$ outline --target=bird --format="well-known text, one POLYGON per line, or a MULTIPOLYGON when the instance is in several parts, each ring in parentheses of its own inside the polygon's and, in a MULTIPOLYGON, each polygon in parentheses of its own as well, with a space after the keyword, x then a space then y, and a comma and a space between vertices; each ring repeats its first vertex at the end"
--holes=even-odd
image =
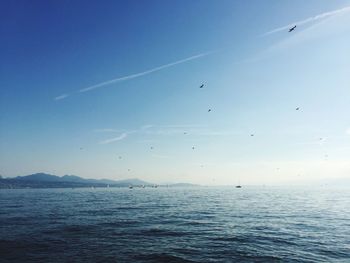
POLYGON ((188 133, 186 132, 182 133, 185 135, 188 133))
POLYGON ((294 26, 288 30, 290 31, 288 32, 291 32, 296 29, 296 25, 294 26))
POLYGON ((208 108, 208 112, 211 112, 213 110, 209 109, 208 108))
POLYGON ((153 146, 151 146, 150 149, 153 150, 153 146))
POLYGON ((296 108, 297 112, 300 108, 298 107, 296 108))
POLYGON ((203 88, 204 86, 204 84, 201 84, 199 88, 203 88))
POLYGON ((255 134, 250 134, 251 137, 255 136, 253 135, 255 134))
POLYGON ((193 146, 192 149, 193 150, 196 148, 193 146))

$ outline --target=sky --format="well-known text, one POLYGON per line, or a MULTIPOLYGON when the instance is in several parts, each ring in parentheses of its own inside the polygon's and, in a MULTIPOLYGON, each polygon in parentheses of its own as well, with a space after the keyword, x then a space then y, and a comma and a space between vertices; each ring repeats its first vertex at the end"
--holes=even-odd
POLYGON ((10 1, 4 0, 0 5, 0 175, 7 177, 43 172, 58 175, 72 174, 87 178, 101 178, 116 179, 137 178, 156 183, 184 182, 211 185, 234 184, 289 184, 350 177, 350 0, 329 1, 321 0, 184 1, 10 1), (298 25, 293 32, 287 32, 292 25, 298 25))

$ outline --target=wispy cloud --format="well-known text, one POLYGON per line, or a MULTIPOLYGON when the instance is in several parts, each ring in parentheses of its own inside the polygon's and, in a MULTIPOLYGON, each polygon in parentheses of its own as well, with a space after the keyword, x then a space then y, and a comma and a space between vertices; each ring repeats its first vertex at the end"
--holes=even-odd
POLYGON ((107 144, 118 141, 125 139, 128 135, 127 133, 122 133, 121 135, 116 137, 105 140, 100 142, 100 144, 107 144))
POLYGON ((142 130, 146 130, 151 128, 155 125, 148 124, 146 125, 141 126, 140 130, 141 129, 142 130))
POLYGON ((150 74, 164 69, 167 68, 180 64, 203 57, 208 55, 214 53, 214 51, 209 51, 211 52, 207 52, 188 57, 177 61, 160 66, 141 72, 121 77, 116 78, 96 84, 79 90, 79 92, 85 92, 89 91, 109 85, 114 83, 128 80, 136 78, 150 74))
POLYGON ((350 12, 350 6, 348 6, 343 8, 327 12, 314 16, 289 24, 285 26, 279 27, 269 31, 263 34, 262 36, 265 36, 273 34, 281 31, 285 31, 292 27, 296 25, 299 26, 314 22, 322 19, 326 18, 343 13, 350 12))
MULTIPOLYGON (((242 131, 235 131, 221 130, 223 131, 213 130, 209 129, 207 125, 189 124, 176 124, 158 125, 148 124, 142 126, 137 129, 133 130, 117 129, 109 128, 99 129, 95 129, 94 132, 106 133, 119 132, 123 133, 119 136, 115 137, 99 142, 101 144, 107 144, 118 141, 124 139, 131 134, 135 134, 149 136, 174 136, 178 135, 205 136, 227 136, 238 135, 242 134, 242 131)), ((141 140, 141 142, 150 143, 155 141, 153 140, 148 140, 141 140)))
POLYGON ((62 95, 55 97, 54 100, 61 100, 66 98, 70 95, 68 94, 62 94, 62 95))

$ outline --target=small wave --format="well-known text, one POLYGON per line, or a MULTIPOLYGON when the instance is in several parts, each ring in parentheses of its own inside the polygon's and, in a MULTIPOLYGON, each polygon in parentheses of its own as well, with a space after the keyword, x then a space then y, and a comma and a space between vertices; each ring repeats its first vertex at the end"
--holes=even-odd
POLYGON ((158 262, 177 263, 196 263, 196 261, 189 260, 176 256, 164 253, 153 253, 149 254, 143 254, 135 255, 134 258, 136 260, 140 260, 148 262, 158 262))
POLYGON ((189 234, 190 233, 179 231, 175 231, 164 229, 155 228, 151 228, 151 229, 144 230, 138 233, 139 235, 146 236, 155 236, 159 237, 162 236, 167 237, 165 236, 177 237, 181 237, 189 234))

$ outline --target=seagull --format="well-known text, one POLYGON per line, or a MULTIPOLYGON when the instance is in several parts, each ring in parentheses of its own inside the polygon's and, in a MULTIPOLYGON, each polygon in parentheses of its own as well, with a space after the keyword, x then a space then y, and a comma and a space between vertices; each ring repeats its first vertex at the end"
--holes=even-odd
POLYGON ((199 88, 203 88, 204 86, 204 84, 201 84, 199 88))
POLYGON ((193 150, 196 148, 193 146, 192 149, 193 150))
POLYGON ((208 112, 211 112, 213 110, 209 109, 208 108, 208 112))
POLYGON ((296 24, 295 26, 289 29, 289 32, 291 32, 296 29, 296 24))
POLYGON ((296 108, 297 112, 300 108, 298 107, 296 108))
POLYGON ((253 134, 249 135, 252 137, 255 135, 253 134))

